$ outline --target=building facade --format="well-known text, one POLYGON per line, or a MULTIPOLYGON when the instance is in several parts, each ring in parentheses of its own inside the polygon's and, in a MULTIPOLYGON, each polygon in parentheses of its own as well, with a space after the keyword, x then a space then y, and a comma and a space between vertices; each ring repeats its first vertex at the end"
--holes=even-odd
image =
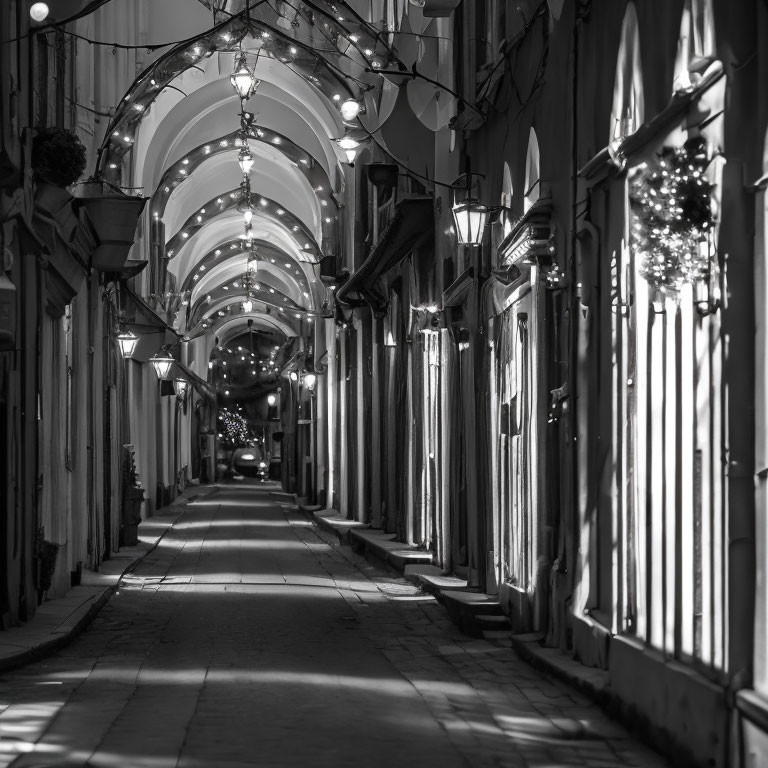
POLYGON ((2 202, 4 271, 0 280, 0 430, 5 541, 0 573, 3 624, 32 620, 37 603, 62 593, 135 535, 135 523, 169 502, 191 481, 209 482, 233 474, 233 448, 246 442, 259 447, 271 475, 304 502, 381 530, 499 604, 513 629, 605 673, 606 704, 683 762, 748 768, 768 762, 768 530, 766 526, 766 212, 768 108, 763 92, 768 9, 760 2, 610 0, 367 1, 259 4, 180 0, 158 5, 51 1, 54 25, 30 21, 28 3, 11 2, 0 11, 2 70, 2 202), (45 141, 67 140, 50 128, 79 136, 85 165, 70 179, 45 165, 45 141), (475 245, 462 243, 452 212, 464 202, 485 219, 475 245), (127 357, 120 344, 130 333, 137 344, 127 357), (168 362, 160 382, 152 362, 168 362))

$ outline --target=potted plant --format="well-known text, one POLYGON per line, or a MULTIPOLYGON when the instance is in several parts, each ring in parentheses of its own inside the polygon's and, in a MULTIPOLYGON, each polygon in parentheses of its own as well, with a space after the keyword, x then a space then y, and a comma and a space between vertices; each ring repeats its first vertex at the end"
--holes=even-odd
POLYGON ((64 189, 74 184, 84 172, 86 165, 86 149, 76 134, 61 128, 52 127, 41 130, 35 135, 32 146, 31 163, 37 181, 64 189))
POLYGON ((132 445, 123 445, 123 486, 120 533, 120 546, 135 546, 138 542, 138 528, 141 522, 141 509, 144 499, 144 490, 139 481, 138 474, 136 469, 134 449, 132 445))
POLYGON ((90 227, 80 217, 72 195, 67 188, 76 182, 87 166, 85 148, 74 133, 60 128, 47 128, 38 132, 32 143, 31 164, 35 181, 35 203, 33 216, 36 235, 47 245, 47 266, 49 277, 47 294, 48 310, 57 317, 63 314, 65 305, 79 292, 85 277, 84 265, 95 244, 90 227))
POLYGON ((66 206, 71 204, 73 197, 67 189, 76 182, 86 168, 86 153, 84 145, 74 133, 60 128, 47 128, 38 132, 33 140, 31 158, 31 164, 36 183, 35 192, 35 201, 38 207, 50 216, 58 218, 66 206))

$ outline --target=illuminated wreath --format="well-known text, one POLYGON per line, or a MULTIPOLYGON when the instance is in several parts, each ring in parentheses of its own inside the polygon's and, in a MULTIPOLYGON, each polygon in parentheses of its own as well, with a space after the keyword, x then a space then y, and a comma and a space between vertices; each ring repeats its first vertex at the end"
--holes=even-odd
POLYGON ((708 161, 706 143, 702 137, 690 138, 682 147, 666 147, 654 161, 644 166, 635 174, 630 183, 630 200, 633 217, 631 240, 636 255, 639 259, 639 271, 649 284, 666 296, 677 299, 682 285, 708 279, 710 267, 710 239, 715 223, 712 199, 713 184, 706 177, 708 161))

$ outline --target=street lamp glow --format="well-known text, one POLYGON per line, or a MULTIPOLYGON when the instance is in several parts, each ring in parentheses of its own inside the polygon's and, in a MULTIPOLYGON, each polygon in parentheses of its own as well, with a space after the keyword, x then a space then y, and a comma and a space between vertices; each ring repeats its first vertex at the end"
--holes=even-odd
POLYGON ((47 4, 43 2, 35 2, 30 8, 30 17, 38 23, 43 21, 49 16, 49 8, 47 4))
POLYGON ((489 213, 489 208, 471 197, 463 202, 455 204, 452 210, 459 244, 476 246, 481 245, 489 213))
POLYGON ((275 394, 272 393, 268 395, 267 400, 269 406, 274 406, 276 403, 277 399, 275 394))
POLYGON ((167 380, 174 362, 174 358, 168 354, 161 351, 152 356, 150 359, 158 379, 163 380, 167 380))
POLYGON ((311 391, 314 389, 316 382, 317 378, 315 374, 311 373, 306 373, 303 378, 303 383, 306 388, 311 391))
POLYGON ((123 358, 131 358, 139 338, 129 331, 125 331, 117 335, 117 339, 123 358))
POLYGON ((356 119, 360 112, 360 104, 355 100, 350 98, 346 100, 341 104, 340 109, 341 115, 343 120, 348 122, 356 119))
POLYGON ((245 100, 249 98, 258 86, 260 82, 249 68, 247 64, 245 53, 241 52, 236 62, 234 71, 229 80, 240 99, 245 100))
POLYGON ((238 162, 242 171, 244 175, 248 174, 252 168, 254 164, 254 159, 250 152, 246 149, 242 149, 239 155, 238 162))
POLYGON ((360 145, 358 141, 353 138, 349 136, 345 136, 335 140, 338 146, 343 150, 350 150, 357 149, 360 145))
POLYGON ((248 313, 252 312, 253 306, 253 302, 249 298, 242 302, 242 306, 243 312, 248 313))
POLYGON ((347 158, 348 163, 353 164, 356 157, 357 151, 356 149, 349 149, 344 151, 347 158))

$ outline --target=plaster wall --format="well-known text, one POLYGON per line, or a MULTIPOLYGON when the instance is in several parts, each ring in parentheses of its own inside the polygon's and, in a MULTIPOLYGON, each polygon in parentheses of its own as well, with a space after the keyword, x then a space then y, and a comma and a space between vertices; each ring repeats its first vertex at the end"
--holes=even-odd
POLYGON ((621 710, 627 719, 634 720, 639 728, 652 736, 657 743, 673 743, 678 751, 681 745, 699 763, 724 768, 730 764, 727 751, 728 741, 728 710, 723 686, 711 682, 684 664, 667 659, 663 655, 628 638, 617 636, 611 640, 609 670, 610 678, 609 689, 614 705, 621 710))

